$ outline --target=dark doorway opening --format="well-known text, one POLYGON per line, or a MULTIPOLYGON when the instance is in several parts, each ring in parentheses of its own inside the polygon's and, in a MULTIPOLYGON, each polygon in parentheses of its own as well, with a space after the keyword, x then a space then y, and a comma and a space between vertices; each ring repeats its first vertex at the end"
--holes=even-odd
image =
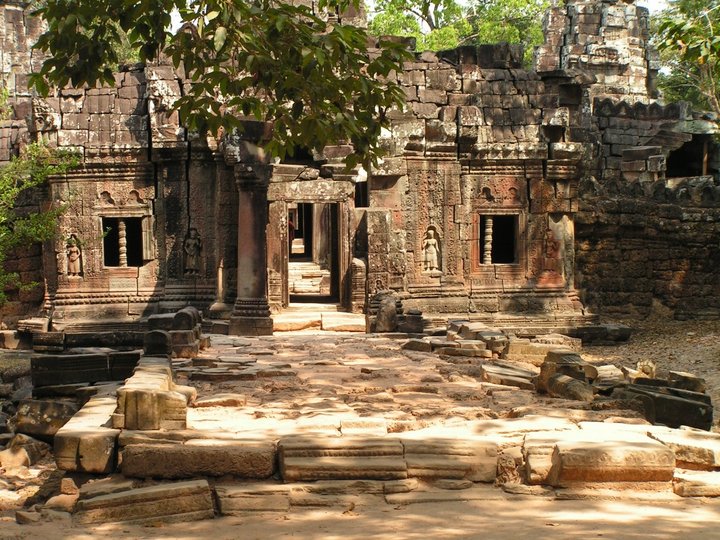
POLYGON ((290 203, 288 207, 288 222, 293 224, 293 233, 289 234, 289 239, 292 238, 288 265, 288 287, 290 302, 309 302, 318 303, 337 302, 340 290, 339 281, 340 268, 339 253, 339 205, 335 203, 290 203))

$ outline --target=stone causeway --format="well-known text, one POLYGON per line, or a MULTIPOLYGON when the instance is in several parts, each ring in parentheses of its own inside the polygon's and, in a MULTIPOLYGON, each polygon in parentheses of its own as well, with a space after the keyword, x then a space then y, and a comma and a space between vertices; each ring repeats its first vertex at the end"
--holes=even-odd
MULTIPOLYGON (((592 402, 536 393, 533 384, 543 371, 531 362, 545 349, 547 359, 578 355, 579 341, 562 336, 544 336, 545 344, 520 340, 509 360, 495 350, 501 333, 466 322, 444 336, 409 339, 407 335, 377 335, 308 331, 261 337, 203 336, 207 346, 192 359, 154 353, 141 356, 133 375, 112 393, 98 392, 54 436, 56 465, 80 483, 73 515, 75 524, 106 522, 152 523, 191 520, 256 512, 285 512, 291 507, 351 507, 358 497, 377 496, 392 505, 533 495, 560 499, 615 498, 623 494, 662 500, 720 495, 720 434, 685 426, 674 428, 650 424, 624 401, 598 394, 592 402), (471 328, 481 339, 467 339, 471 328)), ((600 385, 608 370, 588 367, 600 385)), ((149 336, 154 348, 159 337, 149 336)))

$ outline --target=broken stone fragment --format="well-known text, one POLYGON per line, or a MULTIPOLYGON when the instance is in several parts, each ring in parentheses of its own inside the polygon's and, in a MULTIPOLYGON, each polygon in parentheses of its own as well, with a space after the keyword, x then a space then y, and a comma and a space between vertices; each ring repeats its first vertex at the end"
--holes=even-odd
MULTIPOLYGON (((581 356, 570 350, 561 349, 548 351, 545 360, 541 366, 541 370, 536 382, 538 391, 552 394, 549 388, 551 384, 550 380, 557 375, 564 375, 577 380, 584 384, 588 381, 596 380, 598 374, 597 369, 583 360, 581 356)), ((556 393, 564 392, 569 383, 562 383, 560 378, 553 383, 556 393)), ((572 392, 580 392, 580 395, 587 396, 587 391, 578 390, 582 387, 578 387, 572 392)), ((583 397, 578 399, 586 401, 587 397, 583 397)), ((563 398, 563 393, 558 395, 563 398)), ((568 396, 571 399, 577 399, 572 397, 568 396)))
POLYGON ((5 450, 0 451, 0 466, 7 469, 31 466, 45 456, 49 454, 51 448, 48 444, 23 434, 16 434, 10 441, 5 450))
POLYGON ((706 390, 706 383, 705 379, 685 372, 670 371, 668 375, 668 380, 671 387, 700 393, 704 393, 706 390))
POLYGON ((430 342, 420 339, 411 339, 403 344, 402 349, 407 350, 423 352, 432 352, 432 345, 430 342))
POLYGON ((54 496, 47 500, 43 507, 45 509, 50 509, 63 511, 72 513, 79 497, 79 493, 74 494, 59 494, 54 496))
POLYGON ((589 402, 594 400, 594 394, 592 386, 583 381, 574 378, 567 375, 555 374, 547 382, 547 393, 554 397, 570 399, 589 402))
POLYGON ((673 489, 676 495, 686 497, 720 497, 720 472, 705 472, 682 470, 676 470, 673 479, 673 489))
POLYGON ((26 525, 40 522, 42 520, 42 516, 39 512, 35 512, 27 511, 17 510, 15 514, 16 523, 22 525, 26 525))
POLYGON ((55 400, 25 400, 19 404, 15 418, 15 431, 19 433, 24 433, 35 436, 46 437, 53 437, 61 427, 67 423, 78 410, 78 406, 74 403, 55 400))

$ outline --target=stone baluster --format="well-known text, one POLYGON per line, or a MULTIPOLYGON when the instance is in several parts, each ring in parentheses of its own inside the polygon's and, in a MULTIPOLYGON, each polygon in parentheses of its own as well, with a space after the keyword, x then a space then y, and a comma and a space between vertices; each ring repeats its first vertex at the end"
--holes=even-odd
POLYGON ((493 225, 493 216, 485 216, 484 240, 483 251, 483 255, 482 264, 492 264, 492 247, 493 225))
POLYGON ((126 224, 124 219, 118 219, 118 239, 119 249, 119 267, 127 267, 127 241, 126 224))

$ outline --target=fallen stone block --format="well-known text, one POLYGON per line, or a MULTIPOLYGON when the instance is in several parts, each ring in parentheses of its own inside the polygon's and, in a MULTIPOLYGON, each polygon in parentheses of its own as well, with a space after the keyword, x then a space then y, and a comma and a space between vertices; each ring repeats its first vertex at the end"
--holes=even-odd
POLYGON ((128 479, 121 475, 116 474, 105 478, 95 479, 85 483, 79 488, 79 494, 81 499, 86 499, 130 490, 136 487, 136 481, 132 479, 128 479))
POLYGON ((685 425, 709 431, 712 426, 713 410, 710 397, 704 394, 677 389, 631 384, 624 388, 619 388, 613 391, 613 397, 639 402, 643 407, 646 419, 651 422, 665 425, 674 428, 685 425))
POLYGON ((22 433, 42 437, 53 437, 61 427, 67 423, 78 410, 78 406, 74 403, 55 400, 25 400, 20 402, 15 417, 15 432, 22 433))
POLYGON ((693 375, 689 373, 684 372, 670 371, 668 375, 668 381, 670 386, 674 388, 700 393, 706 393, 706 383, 705 379, 693 375))
POLYGON ((422 352, 432 352, 432 346, 430 342, 420 339, 411 339, 402 345, 402 350, 408 350, 422 352))
POLYGON ((179 479, 200 476, 215 476, 232 475, 240 478, 253 479, 262 479, 270 477, 274 473, 275 446, 271 443, 238 440, 194 439, 181 444, 133 444, 122 448, 121 468, 123 475, 130 477, 179 479))
POLYGON ((563 375, 568 376, 583 382, 592 382, 597 378, 598 372, 596 368, 583 360, 581 356, 570 350, 558 349, 548 351, 537 379, 537 388, 539 392, 549 392, 550 379, 557 375, 563 375))
POLYGON ((511 368, 501 367, 485 364, 481 365, 481 377, 484 381, 496 384, 516 387, 527 390, 535 390, 535 385, 532 381, 526 374, 525 370, 515 370, 511 368))
POLYGON ((354 332, 366 332, 366 325, 365 316, 360 314, 346 313, 321 313, 321 329, 327 331, 354 332))
POLYGON ((554 397, 569 399, 573 400, 589 402, 594 400, 594 392, 592 386, 583 381, 574 378, 567 375, 559 374, 555 374, 545 383, 548 394, 554 397))
POLYGON ((673 490, 675 494, 684 497, 720 497, 720 472, 706 472, 683 470, 676 470, 673 480, 673 490))
POLYGON ((108 354, 74 354, 52 355, 39 354, 31 357, 31 367, 33 386, 37 387, 50 385, 69 384, 86 382, 91 383, 102 381, 112 380, 109 358, 108 354))
POLYGON ((58 431, 54 439, 54 456, 58 468, 62 470, 102 474, 112 472, 115 466, 117 441, 120 430, 106 427, 110 422, 116 406, 116 399, 112 397, 92 397, 73 418, 58 431))
POLYGON ((649 435, 674 451, 677 462, 676 467, 687 468, 713 470, 720 467, 720 434, 684 429, 682 430, 669 430, 665 432, 651 432, 649 435))
POLYGON ((614 440, 561 440, 556 443, 552 458, 552 467, 547 482, 553 486, 563 486, 578 482, 666 482, 672 480, 675 463, 675 456, 672 450, 660 443, 647 437, 631 437, 631 433, 623 433, 623 438, 614 440))
POLYGON ((78 525, 112 522, 139 524, 170 523, 214 518, 213 496, 207 480, 192 481, 158 485, 130 490, 91 498, 78 501, 73 519, 74 523, 78 525))
POLYGON ((40 522, 42 519, 42 514, 38 512, 33 512, 27 511, 17 510, 15 514, 16 523, 23 525, 31 524, 40 522))

